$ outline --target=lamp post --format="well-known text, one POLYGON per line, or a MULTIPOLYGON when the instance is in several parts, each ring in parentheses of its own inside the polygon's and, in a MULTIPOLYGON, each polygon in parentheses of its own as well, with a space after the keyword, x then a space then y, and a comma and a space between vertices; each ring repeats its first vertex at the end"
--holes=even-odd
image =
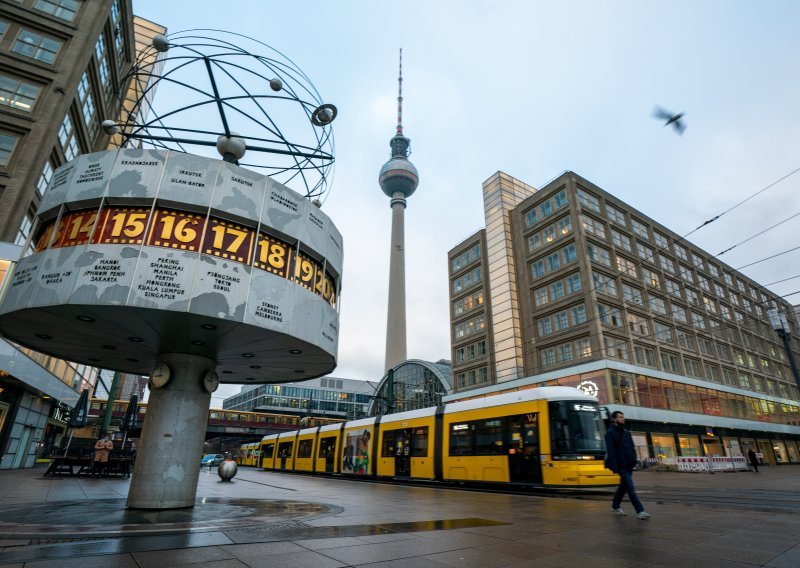
POLYGON ((783 341, 785 351, 789 360, 793 375, 798 386, 800 389, 800 373, 798 370, 796 362, 791 349, 790 338, 791 328, 784 312, 779 312, 776 307, 772 307, 767 310, 769 319, 773 329, 778 332, 783 341))

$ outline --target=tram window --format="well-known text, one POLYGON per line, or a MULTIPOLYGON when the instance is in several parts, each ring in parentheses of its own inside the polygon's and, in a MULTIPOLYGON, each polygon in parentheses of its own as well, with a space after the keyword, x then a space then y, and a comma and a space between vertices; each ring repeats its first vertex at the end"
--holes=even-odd
POLYGON ((566 401, 554 401, 549 403, 551 426, 551 441, 553 454, 575 454, 579 453, 598 454, 604 453, 604 446, 600 423, 599 411, 597 405, 592 403, 581 403, 566 401))
POLYGON ((449 454, 452 456, 465 455, 473 455, 473 433, 471 425, 467 423, 457 423, 451 425, 450 438, 450 450, 449 454))
POLYGON ((490 419, 492 420, 479 421, 475 423, 475 455, 505 454, 505 448, 503 438, 503 421, 500 419, 490 419))
POLYGON ((263 447, 262 456, 267 457, 271 457, 273 456, 275 444, 273 443, 271 444, 267 444, 263 447))
POLYGON ((323 458, 332 457, 335 451, 336 437, 328 437, 326 438, 322 438, 320 441, 318 456, 319 458, 323 458))
POLYGON ((293 448, 293 442, 281 442, 278 447, 278 457, 282 458, 285 457, 291 457, 292 452, 293 448))
POLYGON ((313 440, 300 440, 298 447, 298 458, 308 458, 312 457, 313 444, 313 440))
POLYGON ((413 430, 411 446, 411 457, 427 457, 428 453, 428 427, 423 427, 413 430))
POLYGON ((382 457, 395 457, 395 431, 385 431, 383 434, 382 457))

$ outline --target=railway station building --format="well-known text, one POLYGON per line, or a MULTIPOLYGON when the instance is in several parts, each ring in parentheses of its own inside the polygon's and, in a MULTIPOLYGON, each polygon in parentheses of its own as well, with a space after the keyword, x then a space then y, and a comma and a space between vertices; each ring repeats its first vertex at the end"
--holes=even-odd
MULTIPOLYGON (((769 323, 768 308, 784 313, 793 330, 799 330, 794 308, 771 291, 575 173, 566 172, 539 190, 499 171, 483 183, 486 226, 455 246, 448 254, 453 385, 454 393, 443 398, 447 402, 548 385, 575 386, 597 397, 603 407, 625 412, 641 459, 671 461, 680 456, 743 455, 751 445, 770 464, 800 463, 800 395, 781 338, 769 323)), ((795 337, 790 340, 795 359, 800 358, 800 345, 795 337)))

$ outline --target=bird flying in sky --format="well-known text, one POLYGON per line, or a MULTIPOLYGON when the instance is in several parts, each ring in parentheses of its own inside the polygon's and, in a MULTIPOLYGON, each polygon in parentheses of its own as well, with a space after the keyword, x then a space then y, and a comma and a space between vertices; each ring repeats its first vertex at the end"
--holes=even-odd
POLYGON ((653 113, 653 117, 666 121, 664 126, 672 125, 680 136, 681 136, 686 128, 686 124, 681 120, 685 113, 681 112, 676 114, 658 107, 656 107, 653 113))

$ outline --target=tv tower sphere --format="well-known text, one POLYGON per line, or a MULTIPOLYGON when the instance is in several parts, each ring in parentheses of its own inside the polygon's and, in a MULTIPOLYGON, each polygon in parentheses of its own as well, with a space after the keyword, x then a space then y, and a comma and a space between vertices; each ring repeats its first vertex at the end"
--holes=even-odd
POLYGON ((392 139, 391 144, 393 155, 391 159, 384 164, 379 173, 379 183, 384 193, 390 197, 395 197, 395 194, 401 193, 405 199, 412 195, 415 191, 419 182, 418 171, 411 161, 406 158, 409 140, 401 136, 397 136, 392 139), (402 154, 395 156, 395 146, 404 145, 406 150, 402 154))

